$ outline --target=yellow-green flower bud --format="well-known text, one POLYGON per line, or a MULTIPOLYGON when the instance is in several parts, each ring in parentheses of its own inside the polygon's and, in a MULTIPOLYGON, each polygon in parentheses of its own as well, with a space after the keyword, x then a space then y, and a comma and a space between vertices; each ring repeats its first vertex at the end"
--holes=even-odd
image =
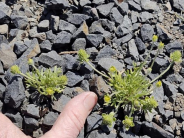
POLYGON ((51 88, 47 88, 46 91, 47 94, 45 95, 53 95, 55 91, 51 88))
POLYGON ((20 74, 21 72, 18 66, 17 65, 13 65, 10 70, 11 70, 11 73, 14 74, 20 74))
POLYGON ((114 121, 115 123, 116 119, 115 117, 114 119, 114 114, 116 113, 113 112, 111 112, 108 114, 103 113, 102 116, 102 123, 103 125, 107 125, 111 127, 112 127, 114 121))
POLYGON ((134 101, 134 105, 136 108, 140 108, 140 102, 137 100, 134 101))
POLYGON ((88 62, 89 61, 88 57, 89 59, 89 56, 86 52, 85 50, 81 49, 78 51, 78 56, 79 56, 78 60, 82 63, 83 62, 88 62))
POLYGON ((183 60, 181 59, 182 55, 181 52, 178 50, 177 50, 172 53, 170 55, 171 60, 175 62, 181 62, 183 60))
POLYGON ((161 87, 162 86, 162 82, 160 81, 159 80, 156 84, 156 87, 161 87))
POLYGON ((116 72, 118 70, 113 66, 111 66, 109 70, 111 72, 116 72))
POLYGON ((125 118, 126 119, 121 122, 124 124, 126 130, 128 131, 130 127, 133 127, 134 125, 133 121, 133 117, 128 117, 126 114, 125 118))
POLYGON ((109 95, 105 95, 104 97, 104 101, 107 105, 108 104, 111 102, 111 97, 109 95))
POLYGON ((158 40, 158 36, 157 35, 153 35, 152 40, 153 42, 157 42, 158 40))
POLYGON ((154 108, 156 108, 158 105, 157 101, 155 100, 153 96, 152 96, 149 101, 150 105, 154 108))
POLYGON ((147 73, 151 73, 152 72, 152 68, 148 68, 147 71, 147 73))
POLYGON ((158 49, 163 49, 164 47, 164 43, 160 42, 158 46, 158 49))
POLYGON ((28 65, 34 65, 34 63, 33 59, 29 59, 28 61, 28 65))

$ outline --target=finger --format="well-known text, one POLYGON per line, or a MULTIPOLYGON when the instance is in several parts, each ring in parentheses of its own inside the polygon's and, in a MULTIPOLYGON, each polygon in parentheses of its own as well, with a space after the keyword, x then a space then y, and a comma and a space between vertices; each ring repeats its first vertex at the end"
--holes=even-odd
POLYGON ((77 96, 70 101, 66 106, 56 121, 51 130, 47 133, 46 132, 45 136, 41 138, 76 138, 83 127, 86 119, 89 114, 97 102, 97 97, 95 93, 91 92, 86 92, 77 96))
POLYGON ((22 131, 11 122, 6 116, 1 113, 0 114, 0 138, 30 138, 30 137, 25 135, 22 131))

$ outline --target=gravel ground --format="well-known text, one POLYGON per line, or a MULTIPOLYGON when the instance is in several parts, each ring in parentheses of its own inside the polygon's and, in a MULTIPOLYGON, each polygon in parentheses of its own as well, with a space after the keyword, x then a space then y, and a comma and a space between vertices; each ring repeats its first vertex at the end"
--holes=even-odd
MULTIPOLYGON (((128 131, 125 131, 122 124, 123 116, 119 111, 117 116, 117 120, 113 128, 108 128, 101 125, 102 114, 112 109, 103 107, 103 95, 110 92, 110 87, 102 77, 96 73, 86 64, 80 65, 78 61, 76 52, 80 49, 85 49, 90 56, 92 62, 100 71, 107 72, 111 66, 115 66, 118 70, 122 71, 133 67, 132 63, 136 61, 138 65, 144 59, 154 34, 158 35, 160 41, 165 42, 165 47, 156 60, 151 73, 148 75, 149 79, 153 79, 167 67, 169 62, 169 54, 176 50, 180 50, 183 54, 184 38, 184 17, 181 12, 184 11, 184 0, 42 0, 38 1, 32 0, 1 0, 0 5, 0 111, 4 114, 18 127, 26 134, 35 137, 39 137, 49 130, 68 101, 77 95, 85 91, 94 91, 98 96, 99 100, 93 111, 88 117, 86 121, 85 126, 80 133, 78 138, 149 138, 180 138, 184 137, 184 60, 180 65, 176 65, 171 69, 161 79, 163 86, 154 90, 152 94, 160 105, 152 112, 144 113, 138 113, 134 116, 135 122, 135 126, 128 131), (58 99, 51 104, 51 99, 42 96, 36 91, 26 89, 24 78, 18 75, 14 75, 9 72, 12 65, 18 65, 24 74, 30 69, 27 63, 28 58, 32 58, 38 68, 51 68, 55 66, 61 67, 68 78, 68 83, 62 94, 55 95, 58 99)), ((156 45, 151 52, 151 56, 148 63, 153 59, 157 49, 156 45)))

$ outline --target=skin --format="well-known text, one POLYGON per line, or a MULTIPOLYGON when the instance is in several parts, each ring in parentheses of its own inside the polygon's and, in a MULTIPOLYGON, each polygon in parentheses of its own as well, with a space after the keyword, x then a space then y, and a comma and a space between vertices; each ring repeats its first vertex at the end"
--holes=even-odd
MULTIPOLYGON (((95 93, 91 92, 85 92, 81 94, 72 99, 65 107, 62 113, 61 113, 56 121, 50 131, 49 131, 44 135, 40 138, 76 138, 83 127, 86 119, 89 114, 90 113, 97 102, 97 97, 95 93)), ((32 138, 29 136, 27 136, 18 128, 5 116, 1 113, 0 114, 0 138, 32 138)))

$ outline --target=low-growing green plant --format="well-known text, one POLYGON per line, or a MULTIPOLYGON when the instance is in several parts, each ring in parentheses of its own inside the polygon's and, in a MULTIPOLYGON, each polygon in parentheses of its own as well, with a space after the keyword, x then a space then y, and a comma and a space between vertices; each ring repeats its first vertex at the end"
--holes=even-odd
POLYGON ((134 66, 133 69, 127 70, 126 69, 124 77, 122 77, 122 73, 117 70, 114 66, 110 67, 109 71, 107 75, 99 71, 94 67, 92 65, 89 60, 89 56, 86 52, 86 51, 82 49, 78 51, 78 56, 79 56, 78 60, 82 63, 85 62, 90 66, 98 73, 107 79, 107 80, 113 91, 109 94, 104 95, 104 105, 107 106, 112 106, 115 108, 115 112, 111 112, 110 114, 102 114, 103 121, 102 122, 107 125, 112 126, 113 122, 115 121, 114 116, 114 115, 118 110, 118 109, 122 107, 128 106, 131 110, 128 116, 126 115, 123 121, 121 122, 123 123, 126 130, 130 129, 129 128, 134 126, 132 114, 136 111, 142 110, 146 112, 152 110, 152 109, 157 107, 158 105, 157 101, 155 100, 153 96, 150 97, 151 92, 157 87, 159 87, 163 84, 159 80, 154 87, 153 85, 151 84, 157 80, 169 70, 175 62, 180 62, 181 60, 181 52, 179 51, 174 51, 174 52, 170 54, 171 63, 170 64, 165 71, 164 71, 157 77, 154 80, 150 81, 147 77, 148 73, 152 72, 152 67, 154 63, 156 58, 160 52, 164 47, 164 44, 161 42, 159 43, 157 52, 149 68, 147 68, 147 73, 145 74, 142 73, 143 68, 146 64, 149 56, 154 44, 158 41, 158 36, 154 35, 152 41, 152 45, 144 61, 138 67, 134 62, 134 66))
POLYGON ((42 69, 40 70, 35 67, 34 62, 32 59, 29 59, 27 63, 33 67, 33 71, 32 72, 28 72, 25 74, 22 73, 17 65, 12 66, 11 69, 11 73, 15 74, 19 74, 25 77, 26 84, 27 88, 32 87, 36 89, 40 94, 48 96, 52 98, 52 99, 55 98, 54 95, 57 91, 57 93, 61 93, 65 87, 65 86, 67 83, 67 78, 66 76, 62 74, 62 69, 55 66, 53 70, 53 71, 50 69, 46 69, 45 71, 42 69))

